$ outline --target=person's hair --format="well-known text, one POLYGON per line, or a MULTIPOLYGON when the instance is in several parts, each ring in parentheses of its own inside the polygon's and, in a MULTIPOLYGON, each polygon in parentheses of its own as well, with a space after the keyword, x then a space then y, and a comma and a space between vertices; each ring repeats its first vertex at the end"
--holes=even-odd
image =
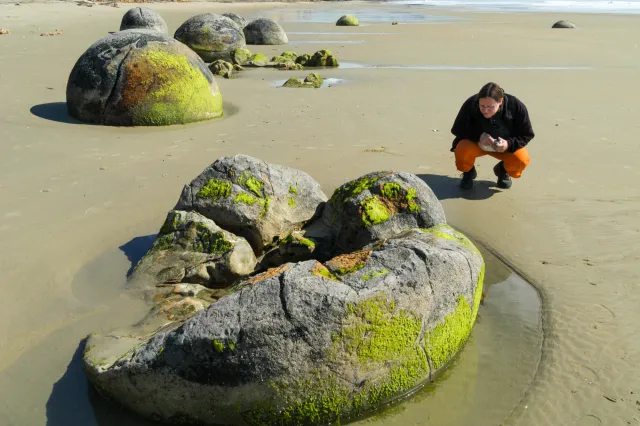
POLYGON ((504 92, 502 88, 495 83, 489 82, 481 88, 478 94, 478 99, 489 97, 496 101, 496 102, 500 102, 504 97, 504 92))

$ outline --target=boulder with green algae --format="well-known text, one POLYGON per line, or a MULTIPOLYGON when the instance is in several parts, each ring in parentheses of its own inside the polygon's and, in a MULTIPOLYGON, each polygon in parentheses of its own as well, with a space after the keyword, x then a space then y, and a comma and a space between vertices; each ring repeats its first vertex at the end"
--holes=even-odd
POLYGON ((290 62, 278 63, 276 67, 279 70, 286 70, 284 71, 293 70, 303 70, 304 66, 300 64, 298 64, 294 62, 288 61, 290 62))
POLYGON ((199 284, 209 287, 226 287, 236 280, 253 272, 257 260, 251 247, 245 239, 220 228, 215 222, 195 212, 174 210, 169 212, 154 244, 135 266, 128 280, 128 288, 145 289, 152 288, 160 284, 173 283, 188 283, 199 284))
POLYGON ((215 61, 211 64, 210 64, 209 68, 214 75, 218 75, 228 79, 233 78, 233 73, 235 69, 233 64, 229 62, 220 59, 215 61))
POLYGON ((200 55, 205 62, 212 62, 218 59, 231 60, 230 54, 233 50, 245 47, 246 43, 243 31, 234 21, 227 17, 212 13, 205 13, 193 16, 185 21, 176 31, 174 35, 175 38, 186 45, 200 55))
MULTIPOLYGON (((323 264, 313 260, 286 264, 235 284, 228 294, 199 311, 198 300, 171 304, 173 315, 186 320, 163 327, 159 332, 134 335, 115 332, 90 337, 82 360, 90 381, 109 399, 145 417, 172 424, 285 425, 322 425, 343 423, 372 411, 437 377, 464 345, 473 327, 482 293, 484 266, 481 255, 470 241, 446 225, 425 230, 414 229, 375 247, 336 257, 323 264)), ((162 305, 154 309, 167 312, 162 305)))
POLYGON ((342 251, 349 251, 390 237, 406 229, 425 228, 446 223, 444 212, 435 195, 426 183, 412 174, 402 172, 382 171, 368 174, 357 179, 346 183, 335 191, 323 211, 322 220, 325 226, 331 229, 337 247, 342 251))
POLYGON ((250 59, 252 54, 249 49, 243 48, 233 49, 230 53, 231 61, 234 64, 243 65, 247 63, 250 59))
POLYGON ((263 67, 267 66, 271 64, 269 58, 264 55, 259 53, 254 53, 256 54, 252 54, 246 64, 242 64, 248 66, 259 67, 263 67))
POLYGON ((337 58, 335 58, 330 50, 324 49, 319 51, 318 51, 312 56, 308 59, 304 57, 302 59, 298 58, 297 62, 302 64, 306 67, 338 67, 339 65, 337 58))
MULTIPOLYGON (((377 409, 437 377, 463 347, 475 322, 483 289, 484 261, 472 241, 446 224, 438 200, 430 197, 428 186, 412 174, 387 172, 370 173, 337 189, 330 203, 323 203, 318 185, 302 172, 271 165, 246 156, 220 158, 183 190, 179 207, 233 220, 222 227, 251 227, 262 218, 284 219, 283 208, 293 211, 303 204, 310 218, 271 238, 273 250, 266 243, 253 247, 262 259, 256 274, 227 283, 227 288, 212 290, 183 280, 184 276, 201 277, 202 268, 190 274, 171 262, 162 264, 163 284, 144 288, 154 296, 150 312, 131 328, 89 337, 83 357, 84 369, 92 384, 107 398, 145 417, 170 424, 282 425, 286 426, 340 424, 377 409), (363 238, 348 248, 335 244, 344 228, 324 224, 334 211, 343 226, 357 220, 372 228, 391 221, 397 226, 378 232, 381 238, 371 242, 363 238), (262 213, 243 222, 244 206, 255 207, 262 213), (373 196, 387 211, 361 206, 373 196), (313 216, 311 206, 324 211, 323 217, 313 216), (360 200, 361 210, 348 207, 360 200), (401 216, 415 213, 412 220, 401 216)), ((171 253, 171 245, 200 254, 223 253, 230 246, 222 240, 198 237, 199 228, 188 223, 197 213, 180 211, 170 213, 150 253, 171 253)))
POLYGON ((213 76, 201 58, 183 44, 155 30, 134 29, 117 32, 104 37, 93 44, 78 60, 71 71, 67 84, 66 95, 69 114, 78 120, 106 125, 129 126, 184 124, 219 117, 223 114, 222 97, 213 76))
POLYGON ((285 166, 268 163, 246 155, 234 155, 236 156, 219 158, 189 184, 185 186, 175 209, 198 212, 214 221, 221 227, 247 239, 258 255, 264 248, 285 237, 311 219, 319 215, 319 205, 328 199, 317 182, 304 172, 285 166), (291 194, 291 188, 297 188, 297 194, 291 194))
POLYGON ((282 87, 295 88, 320 88, 322 85, 324 80, 319 74, 311 73, 303 80, 293 77, 289 78, 283 85, 282 87))
POLYGON ((344 15, 340 17, 336 23, 336 26, 359 26, 359 22, 357 18, 355 16, 351 15, 344 15))

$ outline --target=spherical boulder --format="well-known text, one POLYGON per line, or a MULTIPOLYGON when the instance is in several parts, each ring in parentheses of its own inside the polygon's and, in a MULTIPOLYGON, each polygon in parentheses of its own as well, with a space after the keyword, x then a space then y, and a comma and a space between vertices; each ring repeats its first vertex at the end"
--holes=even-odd
POLYGON ((243 17, 237 14, 233 13, 223 13, 222 16, 224 16, 232 20, 242 29, 247 25, 247 20, 243 17))
POLYGON ((161 33, 168 35, 168 28, 166 23, 162 17, 155 11, 147 7, 135 7, 126 12, 121 21, 120 30, 135 29, 146 29, 155 30, 161 33))
POLYGON ((553 24, 552 28, 559 29, 571 29, 576 28, 576 26, 573 22, 566 20, 560 20, 553 24))
POLYGON ((176 31, 174 35, 176 39, 185 44, 194 51, 206 62, 212 62, 218 59, 231 60, 230 52, 238 48, 242 48, 246 46, 245 37, 242 29, 234 21, 227 17, 221 15, 210 13, 204 13, 192 17, 185 21, 176 31))
POLYGON ((267 18, 261 18, 253 21, 246 25, 244 29, 244 32, 247 44, 254 45, 273 45, 288 44, 288 38, 282 27, 276 22, 267 18))
POLYGON ((183 44, 154 30, 135 29, 116 32, 97 41, 78 59, 69 76, 66 93, 68 111, 71 116, 82 121, 107 125, 128 126, 183 124, 220 117, 223 113, 222 98, 212 74, 203 61, 192 51, 183 44))
POLYGON ((342 15, 344 16, 340 17, 336 23, 336 26, 359 26, 359 22, 357 18, 355 16, 351 15, 342 15))

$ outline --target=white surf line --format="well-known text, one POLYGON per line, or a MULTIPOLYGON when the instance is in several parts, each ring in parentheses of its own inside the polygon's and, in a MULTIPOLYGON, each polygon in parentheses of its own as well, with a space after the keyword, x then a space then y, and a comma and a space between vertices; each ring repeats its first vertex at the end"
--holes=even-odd
POLYGON ((367 69, 371 68, 384 69, 397 69, 420 70, 458 70, 462 71, 471 70, 546 70, 588 70, 595 69, 592 67, 580 66, 575 67, 567 66, 458 66, 436 65, 422 65, 418 66, 402 65, 375 65, 346 62, 341 62, 339 68, 344 69, 367 69))

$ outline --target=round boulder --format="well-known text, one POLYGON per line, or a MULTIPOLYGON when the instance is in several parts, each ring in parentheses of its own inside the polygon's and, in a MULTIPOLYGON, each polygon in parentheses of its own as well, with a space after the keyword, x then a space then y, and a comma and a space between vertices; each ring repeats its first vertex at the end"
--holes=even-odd
POLYGON ((244 27, 244 34, 248 45, 273 45, 288 44, 288 38, 282 27, 276 22, 267 18, 260 18, 251 22, 244 27))
POLYGON ((230 157, 222 157, 209 166, 189 184, 185 186, 175 209, 197 212, 214 221, 217 225, 246 239, 258 255, 265 248, 288 236, 292 231, 318 215, 320 206, 328 199, 317 182, 304 172, 288 167, 268 163, 246 155, 238 155, 230 157))
POLYGON ((552 28, 561 29, 571 29, 576 28, 576 26, 573 22, 566 20, 560 20, 553 24, 552 28))
POLYGON ((120 31, 102 38, 96 42, 78 59, 69 76, 66 93, 68 111, 71 116, 82 121, 107 125, 130 126, 183 124, 220 117, 223 113, 222 98, 212 74, 203 61, 192 51, 183 44, 157 31, 136 29, 120 31))
POLYGON ((221 15, 210 13, 206 13, 194 16, 185 21, 175 32, 174 37, 181 42, 185 44, 194 51, 206 62, 212 62, 218 59, 231 60, 230 52, 238 48, 242 48, 246 46, 245 39, 242 29, 231 19, 221 15))
POLYGON ((355 16, 351 15, 342 15, 344 16, 340 17, 336 23, 336 26, 359 26, 359 22, 357 18, 355 16))
POLYGON ((247 20, 243 17, 237 14, 233 13, 223 13, 222 16, 224 16, 232 20, 242 29, 247 25, 247 20))
POLYGON ((155 11, 147 7, 135 7, 126 12, 121 21, 120 30, 135 29, 148 29, 157 31, 168 35, 168 28, 166 23, 162 17, 155 11))
POLYGON ((437 198, 427 184, 415 175, 402 172, 382 171, 371 173, 343 185, 337 189, 326 204, 322 214, 322 222, 330 229, 335 239, 334 244, 337 252, 345 253, 362 248, 376 241, 387 239, 407 229, 420 228, 427 228, 446 223, 444 212, 437 198))

